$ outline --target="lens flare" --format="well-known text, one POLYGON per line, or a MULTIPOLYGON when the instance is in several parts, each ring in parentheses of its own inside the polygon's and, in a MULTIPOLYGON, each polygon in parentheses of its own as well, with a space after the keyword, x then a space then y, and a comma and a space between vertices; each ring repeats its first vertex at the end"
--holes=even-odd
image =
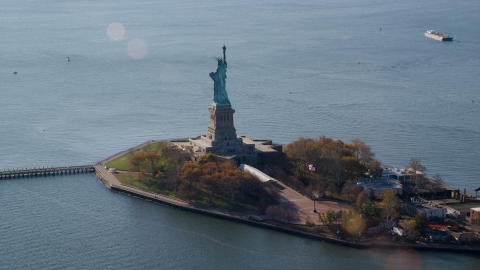
POLYGON ((118 40, 122 39, 125 33, 125 31, 124 26, 120 23, 115 23, 117 22, 109 24, 109 25, 107 29, 107 33, 110 39, 114 40, 118 40))
POLYGON ((134 59, 137 60, 144 58, 147 53, 147 47, 146 43, 142 40, 138 39, 133 39, 135 40, 130 41, 127 48, 129 56, 134 59))

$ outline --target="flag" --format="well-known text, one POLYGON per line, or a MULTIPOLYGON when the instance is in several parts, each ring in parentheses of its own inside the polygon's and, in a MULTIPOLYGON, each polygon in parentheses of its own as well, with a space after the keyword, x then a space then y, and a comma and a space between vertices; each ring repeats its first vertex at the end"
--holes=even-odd
POLYGON ((313 164, 309 164, 308 169, 309 167, 309 171, 311 171, 315 172, 315 165, 313 164))

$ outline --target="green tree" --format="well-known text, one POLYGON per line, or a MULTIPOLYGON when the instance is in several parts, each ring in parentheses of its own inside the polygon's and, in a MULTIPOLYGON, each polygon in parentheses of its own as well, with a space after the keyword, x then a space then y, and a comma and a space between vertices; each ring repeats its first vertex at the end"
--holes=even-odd
POLYGON ((207 154, 200 157, 196 160, 196 165, 200 167, 209 162, 217 163, 217 157, 214 155, 210 153, 207 154))
POLYGON ((325 226, 330 229, 331 229, 333 224, 336 224, 337 220, 337 216, 336 212, 332 210, 329 210, 325 213, 320 213, 319 216, 319 221, 325 226))
POLYGON ((156 169, 158 163, 161 159, 161 155, 155 152, 145 152, 143 156, 143 157, 145 160, 146 165, 148 164, 149 171, 148 169, 148 171, 153 173, 156 169))
POLYGON ((418 225, 416 219, 413 219, 413 218, 403 222, 402 225, 405 230, 405 234, 407 238, 412 239, 419 236, 419 233, 417 229, 418 225))
POLYGON ((371 200, 371 195, 372 191, 369 189, 364 189, 359 195, 357 198, 356 204, 354 210, 355 208, 355 211, 361 214, 366 216, 373 217, 377 215, 378 213, 378 209, 374 201, 371 200))
POLYGON ((424 213, 417 213, 414 218, 416 222, 416 229, 422 232, 424 229, 428 227, 428 220, 425 215, 424 213))

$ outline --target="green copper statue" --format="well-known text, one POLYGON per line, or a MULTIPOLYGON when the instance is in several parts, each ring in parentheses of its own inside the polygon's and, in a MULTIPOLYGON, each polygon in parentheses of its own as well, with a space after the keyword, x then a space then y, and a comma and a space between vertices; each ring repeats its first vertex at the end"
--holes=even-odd
POLYGON ((223 52, 223 59, 219 58, 218 61, 218 66, 215 72, 211 72, 209 75, 214 82, 214 100, 213 100, 216 105, 231 105, 227 95, 226 86, 226 71, 227 65, 225 53, 226 49, 225 45, 222 46, 223 52))

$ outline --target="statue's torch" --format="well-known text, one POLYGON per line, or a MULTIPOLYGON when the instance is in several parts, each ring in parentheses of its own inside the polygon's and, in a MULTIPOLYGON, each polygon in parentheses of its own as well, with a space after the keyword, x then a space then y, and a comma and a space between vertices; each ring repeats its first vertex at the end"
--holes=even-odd
POLYGON ((226 56, 225 51, 226 53, 226 48, 225 44, 222 45, 223 53, 223 61, 226 62, 226 56))

